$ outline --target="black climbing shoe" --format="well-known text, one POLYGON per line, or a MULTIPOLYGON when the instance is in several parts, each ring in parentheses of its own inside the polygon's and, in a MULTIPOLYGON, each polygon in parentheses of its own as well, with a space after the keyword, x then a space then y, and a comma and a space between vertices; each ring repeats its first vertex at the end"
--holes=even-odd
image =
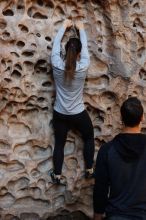
POLYGON ((50 174, 52 181, 54 184, 59 184, 57 185, 61 184, 60 179, 61 178, 56 177, 55 173, 53 172, 55 171, 51 171, 50 174))
POLYGON ((91 174, 90 172, 86 170, 85 173, 85 177, 86 179, 90 179, 95 178, 95 175, 94 170, 91 174))

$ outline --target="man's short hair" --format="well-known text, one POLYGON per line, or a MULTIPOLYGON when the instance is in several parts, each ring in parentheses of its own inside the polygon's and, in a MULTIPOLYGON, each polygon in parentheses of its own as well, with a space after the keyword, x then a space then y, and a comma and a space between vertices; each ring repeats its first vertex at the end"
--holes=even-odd
POLYGON ((143 107, 140 100, 136 97, 129 97, 128 99, 124 101, 121 107, 121 114, 122 120, 125 126, 132 127, 134 127, 140 124, 143 114, 143 107))

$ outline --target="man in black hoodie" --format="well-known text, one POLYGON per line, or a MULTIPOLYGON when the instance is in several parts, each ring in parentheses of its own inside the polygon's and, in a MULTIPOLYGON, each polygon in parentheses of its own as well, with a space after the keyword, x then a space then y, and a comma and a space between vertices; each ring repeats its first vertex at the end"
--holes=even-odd
POLYGON ((93 197, 94 213, 94 220, 101 220, 104 212, 106 215, 106 220, 146 220, 146 135, 142 134, 141 131, 140 124, 143 119, 143 108, 141 102, 135 97, 130 97, 122 104, 121 109, 121 114, 122 120, 124 125, 123 132, 119 134, 111 141, 103 145, 100 149, 98 153, 96 164, 95 175, 95 181, 93 197))

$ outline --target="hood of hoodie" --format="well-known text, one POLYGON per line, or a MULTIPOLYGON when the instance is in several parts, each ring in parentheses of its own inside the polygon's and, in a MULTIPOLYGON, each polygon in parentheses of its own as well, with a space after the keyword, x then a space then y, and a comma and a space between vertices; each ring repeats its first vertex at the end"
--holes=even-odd
POLYGON ((137 133, 120 133, 114 138, 115 146, 116 150, 125 161, 130 162, 134 160, 139 159, 143 152, 145 147, 146 147, 146 136, 145 134, 137 133))

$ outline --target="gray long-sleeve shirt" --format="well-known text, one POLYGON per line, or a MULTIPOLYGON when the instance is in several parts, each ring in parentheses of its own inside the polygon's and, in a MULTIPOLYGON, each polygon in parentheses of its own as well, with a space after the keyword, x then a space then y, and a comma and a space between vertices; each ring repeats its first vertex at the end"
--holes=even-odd
POLYGON ((53 74, 55 83, 56 91, 56 97, 55 101, 54 108, 57 112, 68 115, 72 115, 77 114, 81 112, 85 109, 83 99, 83 92, 84 84, 87 72, 90 62, 88 50, 87 45, 87 41, 86 34, 84 30, 80 30, 80 39, 82 44, 81 57, 79 61, 77 61, 76 66, 75 76, 71 84, 65 83, 64 78, 64 74, 65 64, 64 60, 60 57, 60 48, 61 40, 63 36, 65 31, 64 27, 61 27, 56 36, 54 40, 52 52, 51 56, 51 60, 53 68, 53 74))

